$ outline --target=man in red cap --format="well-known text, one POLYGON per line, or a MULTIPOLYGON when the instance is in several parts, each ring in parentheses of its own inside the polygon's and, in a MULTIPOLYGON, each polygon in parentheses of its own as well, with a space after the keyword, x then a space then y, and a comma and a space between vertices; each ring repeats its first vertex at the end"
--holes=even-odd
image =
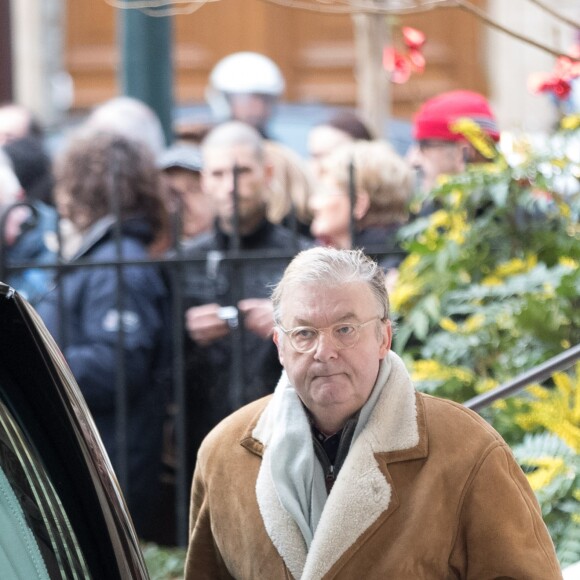
POLYGON ((421 173, 421 191, 428 192, 436 186, 437 178, 445 174, 456 174, 464 171, 468 163, 486 161, 483 157, 465 138, 462 134, 453 131, 452 126, 457 120, 466 118, 473 121, 495 141, 499 140, 499 132, 496 121, 488 102, 481 94, 464 90, 458 90, 443 93, 428 100, 422 105, 415 116, 413 124, 413 136, 417 144, 411 148, 407 156, 408 160, 421 173))

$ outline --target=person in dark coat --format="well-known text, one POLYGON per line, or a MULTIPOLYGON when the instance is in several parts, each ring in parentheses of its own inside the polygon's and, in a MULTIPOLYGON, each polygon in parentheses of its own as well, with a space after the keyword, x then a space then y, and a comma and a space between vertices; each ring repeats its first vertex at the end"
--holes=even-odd
POLYGON ((3 148, 11 160, 16 174, 25 192, 28 202, 41 203, 46 206, 54 207, 52 161, 41 139, 31 135, 10 140, 3 148))
POLYGON ((22 140, 15 140, 0 149, 0 234, 0 274, 4 282, 11 286, 33 305, 45 294, 51 285, 52 273, 50 269, 30 267, 23 269, 15 268, 24 264, 47 264, 56 262, 57 238, 56 232, 57 222, 56 210, 38 199, 29 197, 20 178, 9 150, 9 146, 22 140))
MULTIPOLYGON (((167 332, 168 292, 161 270, 153 264, 67 268, 60 276, 60 283, 36 308, 61 348, 86 400, 122 486, 138 533, 142 536, 148 525, 148 517, 157 498, 161 461, 163 413, 167 394, 164 380, 170 359, 167 332), (119 441, 119 412, 126 405, 126 450, 119 441)), ((119 135, 104 133, 85 132, 75 137, 57 161, 55 197, 59 213, 73 223, 82 236, 80 245, 70 262, 102 262, 147 260, 149 249, 164 227, 164 212, 159 190, 159 174, 152 156, 145 146, 119 135)))
POLYGON ((219 126, 211 131, 202 144, 203 163, 202 180, 205 193, 216 212, 217 217, 212 231, 202 234, 182 247, 183 256, 191 259, 184 268, 185 292, 187 307, 185 322, 188 339, 186 346, 187 384, 190 401, 190 459, 193 463, 197 447, 208 431, 224 417, 244 404, 272 392, 279 378, 281 367, 271 338, 274 322, 269 296, 270 286, 279 280, 287 263, 294 253, 309 246, 310 242, 280 225, 269 222, 266 217, 266 191, 273 170, 265 158, 262 138, 254 128, 237 120, 219 126), (274 259, 230 260, 238 251, 255 256, 271 253, 287 257, 274 259))
MULTIPOLYGON (((4 239, 5 249, 2 266, 15 267, 24 264, 47 264, 56 261, 57 239, 56 231, 57 223, 57 213, 53 206, 52 189, 53 183, 51 158, 45 148, 43 128, 32 111, 22 105, 11 102, 0 104, 0 147, 10 161, 11 168, 19 183, 21 189, 13 203, 23 204, 16 208, 9 209, 8 220, 14 230, 16 224, 17 235, 12 236, 11 240, 4 239)), ((29 268, 25 269, 14 269, 4 276, 4 281, 13 287, 33 305, 45 294, 51 283, 52 274, 49 269, 29 268)))

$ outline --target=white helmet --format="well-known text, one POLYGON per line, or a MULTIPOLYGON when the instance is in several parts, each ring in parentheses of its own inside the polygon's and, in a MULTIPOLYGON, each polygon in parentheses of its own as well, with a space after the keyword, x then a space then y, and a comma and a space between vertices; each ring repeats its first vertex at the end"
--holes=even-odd
POLYGON ((272 60, 261 54, 253 52, 238 52, 229 55, 218 62, 212 71, 209 78, 209 88, 214 91, 230 94, 258 94, 276 97, 281 96, 285 88, 285 81, 279 68, 272 60))

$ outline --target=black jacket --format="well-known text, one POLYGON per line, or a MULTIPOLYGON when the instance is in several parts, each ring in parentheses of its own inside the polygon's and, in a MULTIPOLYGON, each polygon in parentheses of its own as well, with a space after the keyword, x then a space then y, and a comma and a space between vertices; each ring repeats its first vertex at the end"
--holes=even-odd
POLYGON ((400 246, 397 236, 400 228, 399 224, 393 224, 388 226, 371 226, 357 232, 354 237, 353 248, 363 250, 377 261, 385 271, 398 267, 405 257, 405 253, 400 246))
MULTIPOLYGON (((223 306, 235 306, 239 300, 246 298, 269 298, 273 284, 277 283, 294 254, 312 245, 305 238, 297 237, 286 228, 263 221, 255 232, 240 239, 241 260, 232 261, 232 239, 217 228, 190 241, 183 248, 183 256, 192 260, 184 265, 185 301, 187 308, 215 302, 223 306), (286 255, 282 258, 260 259, 256 256, 268 254, 286 255)), ((190 399, 190 422, 199 435, 191 437, 199 440, 219 421, 241 406, 272 392, 280 376, 281 370, 275 346, 271 338, 265 340, 245 329, 241 319, 238 325, 228 336, 205 347, 200 346, 190 339, 186 338, 186 381, 190 399)))
MULTIPOLYGON (((160 473, 163 411, 167 395, 167 366, 170 362, 168 322, 169 303, 168 290, 158 266, 123 266, 122 318, 118 313, 117 295, 118 275, 115 266, 87 267, 67 270, 62 276, 60 284, 37 305, 37 310, 62 350, 84 396, 114 467, 118 472, 120 460, 116 435, 117 375, 119 371, 119 326, 123 320, 122 346, 124 357, 124 372, 127 391, 127 440, 129 489, 124 489, 134 521, 139 531, 142 518, 150 511, 160 473), (61 320, 59 303, 63 309, 61 320)), ((72 261, 109 262, 118 258, 113 219, 104 218, 97 223, 85 238, 82 247, 72 261)), ((123 225, 120 247, 123 260, 147 259, 147 244, 152 240, 149 226, 141 220, 131 220, 123 225)))

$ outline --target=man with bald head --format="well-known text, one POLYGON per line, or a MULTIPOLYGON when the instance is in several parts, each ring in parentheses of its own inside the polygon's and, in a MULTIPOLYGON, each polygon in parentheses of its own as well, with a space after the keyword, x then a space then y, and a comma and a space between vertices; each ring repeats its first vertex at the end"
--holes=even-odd
POLYGON ((272 391, 280 374, 281 369, 271 337, 274 325, 272 306, 268 298, 271 285, 279 281, 288 260, 232 260, 238 252, 250 252, 255 256, 270 252, 291 256, 294 252, 307 247, 308 242, 282 226, 270 223, 266 218, 266 191, 273 170, 265 158, 263 139, 256 129, 237 120, 216 126, 202 142, 202 185, 204 193, 216 216, 213 229, 182 245, 183 256, 193 259, 185 267, 186 301, 185 325, 188 337, 186 348, 187 384, 190 414, 190 442, 195 448, 203 436, 221 419, 241 406, 272 391))

